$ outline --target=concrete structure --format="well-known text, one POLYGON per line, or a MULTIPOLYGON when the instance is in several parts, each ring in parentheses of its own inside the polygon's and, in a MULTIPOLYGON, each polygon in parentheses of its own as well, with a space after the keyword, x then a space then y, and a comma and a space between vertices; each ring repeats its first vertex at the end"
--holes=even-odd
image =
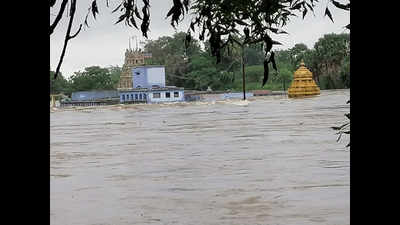
MULTIPOLYGON (((242 99, 243 97, 243 93, 241 92, 228 92, 228 93, 221 91, 214 91, 210 92, 206 91, 197 91, 193 92, 185 93, 185 101, 218 101, 230 99, 242 99)), ((252 92, 246 92, 246 98, 249 98, 254 96, 252 92)))
POLYGON ((184 89, 178 87, 165 85, 165 67, 163 66, 147 65, 149 66, 139 66, 132 68, 131 77, 132 75, 132 81, 131 88, 120 88, 119 91, 120 103, 154 103, 171 102, 184 101, 184 89))
POLYGON ((175 102, 184 101, 184 89, 175 87, 165 87, 163 88, 150 88, 152 89, 144 88, 135 88, 133 89, 120 91, 120 103, 156 103, 171 102, 175 102))
POLYGON ((72 102, 73 101, 90 101, 102 99, 118 98, 119 96, 118 91, 114 90, 100 90, 96 91, 85 91, 73 92, 71 95, 72 102))
POLYGON ((288 97, 292 98, 296 97, 300 97, 318 95, 320 94, 320 90, 319 88, 313 79, 313 77, 312 72, 308 70, 305 66, 304 61, 302 60, 299 68, 294 74, 294 78, 291 85, 288 90, 288 97))
POLYGON ((139 66, 137 67, 132 69, 133 79, 133 88, 146 88, 161 87, 165 87, 165 67, 163 66, 139 66))
POLYGON ((133 50, 131 49, 127 49, 125 53, 125 61, 123 65, 119 83, 117 88, 118 90, 123 89, 127 89, 132 88, 132 69, 137 66, 146 64, 145 63, 145 59, 147 58, 151 58, 152 54, 142 52, 140 49, 133 50))

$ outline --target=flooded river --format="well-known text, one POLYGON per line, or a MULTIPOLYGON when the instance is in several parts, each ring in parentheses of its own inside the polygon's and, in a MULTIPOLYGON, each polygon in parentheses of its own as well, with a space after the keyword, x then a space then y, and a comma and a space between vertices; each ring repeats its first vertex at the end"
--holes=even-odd
POLYGON ((345 113, 349 112, 349 90, 322 91, 320 96, 302 99, 289 99, 284 96, 253 97, 247 101, 235 100, 145 105, 120 105, 81 109, 71 109, 59 110, 50 114, 50 189, 50 221, 52 225, 124 225, 129 224, 232 225, 311 225, 315 224, 334 225, 345 225, 350 223, 350 150, 345 147, 349 140, 347 135, 337 142, 337 136, 330 126, 337 126, 346 122, 345 113))

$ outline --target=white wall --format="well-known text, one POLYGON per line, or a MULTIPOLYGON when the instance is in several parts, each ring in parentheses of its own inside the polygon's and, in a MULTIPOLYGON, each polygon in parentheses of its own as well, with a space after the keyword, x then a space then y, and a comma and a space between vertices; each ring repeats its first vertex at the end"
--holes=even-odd
POLYGON ((149 92, 149 97, 148 95, 149 102, 153 103, 170 102, 180 101, 184 101, 184 91, 182 90, 173 90, 169 91, 155 91, 149 92), (160 93, 160 98, 153 98, 153 93, 160 93), (174 92, 178 92, 179 93, 179 97, 174 97, 174 92), (166 92, 170 92, 170 98, 166 98, 166 92))
POLYGON ((160 87, 165 87, 165 68, 163 67, 148 67, 147 70, 146 75, 147 73, 147 83, 150 87, 153 85, 160 85, 160 87))
POLYGON ((138 86, 138 85, 143 88, 146 87, 148 87, 146 80, 145 69, 143 67, 139 67, 137 68, 133 68, 132 71, 132 76, 133 88, 137 88, 138 86))

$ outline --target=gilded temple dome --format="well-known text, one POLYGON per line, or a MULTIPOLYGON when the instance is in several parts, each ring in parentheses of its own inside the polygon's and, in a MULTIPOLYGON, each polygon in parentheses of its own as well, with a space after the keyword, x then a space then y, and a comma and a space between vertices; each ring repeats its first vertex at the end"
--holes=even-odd
POLYGON ((319 88, 313 79, 312 72, 306 68, 303 59, 300 64, 300 66, 294 73, 294 78, 291 85, 288 90, 288 96, 291 97, 299 97, 316 95, 320 94, 320 90, 319 88))
POLYGON ((300 64, 300 67, 295 71, 294 76, 295 80, 297 78, 312 78, 312 72, 306 68, 303 59, 300 64))

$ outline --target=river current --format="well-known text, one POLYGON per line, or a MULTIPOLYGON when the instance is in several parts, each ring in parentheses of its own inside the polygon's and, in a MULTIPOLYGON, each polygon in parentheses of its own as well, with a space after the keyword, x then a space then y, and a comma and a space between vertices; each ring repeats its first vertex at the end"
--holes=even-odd
POLYGON ((50 221, 52 225, 111 225, 144 224, 215 225, 223 224, 252 225, 312 225, 316 224, 333 225, 350 225, 350 150, 346 146, 350 138, 346 135, 337 143, 338 135, 330 128, 348 122, 344 115, 349 112, 349 90, 322 90, 320 96, 301 99, 290 99, 285 96, 272 96, 254 97, 245 101, 234 99, 221 101, 160 104, 117 105, 88 108, 61 109, 50 113, 50 221))

